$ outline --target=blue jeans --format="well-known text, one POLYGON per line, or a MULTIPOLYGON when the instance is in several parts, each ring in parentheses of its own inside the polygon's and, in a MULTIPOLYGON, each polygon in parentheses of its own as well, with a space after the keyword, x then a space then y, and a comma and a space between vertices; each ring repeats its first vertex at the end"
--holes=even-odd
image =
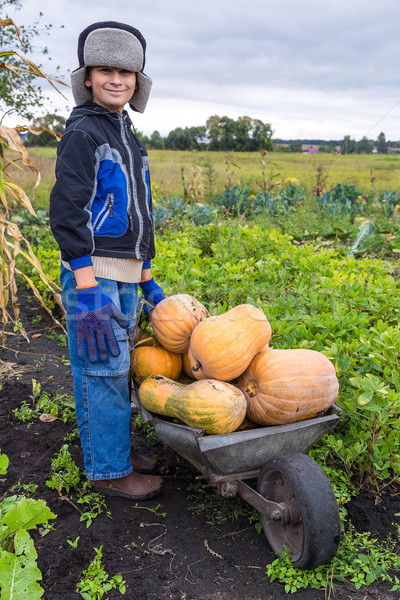
POLYGON ((75 321, 75 308, 77 300, 76 281, 73 273, 61 265, 62 302, 67 312, 67 330, 70 361, 74 382, 74 391, 77 421, 84 455, 84 461, 88 479, 93 480, 111 479, 126 476, 133 470, 130 459, 131 445, 131 409, 128 376, 130 362, 129 349, 129 340, 135 326, 138 297, 138 284, 123 283, 100 278, 96 278, 103 293, 109 296, 129 321, 129 330, 123 329, 113 318, 112 323, 120 351, 119 357, 109 355, 105 362, 91 363, 87 355, 83 359, 77 357, 77 351, 75 321))

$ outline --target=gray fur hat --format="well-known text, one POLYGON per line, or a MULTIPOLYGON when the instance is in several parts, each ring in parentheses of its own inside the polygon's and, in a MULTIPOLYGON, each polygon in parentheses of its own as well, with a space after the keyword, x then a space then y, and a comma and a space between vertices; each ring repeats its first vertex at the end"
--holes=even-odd
POLYGON ((86 66, 105 66, 125 69, 137 72, 137 88, 129 103, 130 107, 137 112, 144 112, 150 92, 152 81, 148 76, 144 74, 146 43, 141 33, 136 29, 128 25, 111 21, 94 23, 88 27, 80 34, 78 42, 78 53, 79 67, 71 73, 71 82, 74 99, 77 105, 92 99, 91 90, 85 84, 86 66))

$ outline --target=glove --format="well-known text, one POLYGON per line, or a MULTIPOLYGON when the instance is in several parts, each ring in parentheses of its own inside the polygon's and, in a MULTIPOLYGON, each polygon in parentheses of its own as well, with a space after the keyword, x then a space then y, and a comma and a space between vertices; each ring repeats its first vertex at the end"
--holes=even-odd
POLYGON ((91 363, 107 360, 108 353, 115 357, 121 354, 118 345, 112 326, 111 321, 112 317, 118 322, 121 327, 127 328, 129 324, 128 320, 124 316, 109 297, 101 292, 99 284, 86 288, 77 288, 78 296, 78 302, 75 311, 75 318, 77 341, 77 354, 79 358, 84 358, 87 349, 91 363))
POLYGON ((140 282, 139 284, 142 290, 145 300, 154 306, 160 302, 161 300, 165 298, 165 294, 163 290, 160 286, 156 284, 153 277, 151 277, 148 279, 140 282))

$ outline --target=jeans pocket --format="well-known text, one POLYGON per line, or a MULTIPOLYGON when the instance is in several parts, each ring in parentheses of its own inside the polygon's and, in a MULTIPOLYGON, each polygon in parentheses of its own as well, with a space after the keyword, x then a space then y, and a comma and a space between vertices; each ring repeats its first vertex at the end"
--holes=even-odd
POLYGON ((129 371, 130 361, 130 356, 126 331, 122 329, 122 332, 116 334, 118 346, 120 351, 118 356, 115 357, 108 353, 107 360, 93 363, 86 356, 84 360, 85 362, 85 368, 87 375, 96 376, 114 377, 117 376, 127 376, 129 371))

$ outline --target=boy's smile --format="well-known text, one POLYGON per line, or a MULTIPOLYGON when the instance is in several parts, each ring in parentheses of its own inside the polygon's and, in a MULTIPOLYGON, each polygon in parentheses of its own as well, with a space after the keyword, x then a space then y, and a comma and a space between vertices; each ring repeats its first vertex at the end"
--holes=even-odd
POLYGON ((124 107, 132 97, 136 88, 136 73, 125 69, 99 66, 101 67, 91 67, 89 72, 85 80, 85 86, 92 88, 93 101, 98 104, 111 111, 122 113, 124 107))

